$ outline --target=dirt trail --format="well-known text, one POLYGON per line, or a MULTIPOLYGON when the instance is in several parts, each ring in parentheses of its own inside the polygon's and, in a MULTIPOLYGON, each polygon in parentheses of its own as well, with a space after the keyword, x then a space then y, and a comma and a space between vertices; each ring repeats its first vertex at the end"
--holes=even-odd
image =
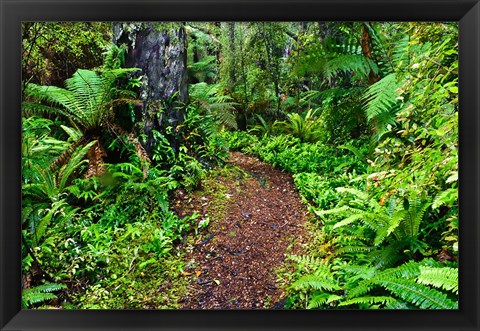
MULTIPOLYGON (((182 302, 184 309, 263 309, 282 307, 283 293, 278 287, 274 270, 280 267, 285 258, 285 252, 293 253, 300 249, 305 236, 305 223, 308 213, 295 189, 291 175, 277 170, 255 158, 239 153, 232 153, 228 163, 236 165, 249 174, 240 178, 227 178, 220 176, 216 178, 228 192, 224 193, 226 200, 225 211, 220 219, 210 221, 208 233, 202 235, 201 239, 194 244, 191 254, 187 258, 186 274, 190 277, 191 285, 190 293, 182 302)), ((180 213, 189 213, 195 210, 205 215, 208 211, 211 198, 194 194, 182 196, 183 203, 189 202, 193 209, 176 211, 180 213)))

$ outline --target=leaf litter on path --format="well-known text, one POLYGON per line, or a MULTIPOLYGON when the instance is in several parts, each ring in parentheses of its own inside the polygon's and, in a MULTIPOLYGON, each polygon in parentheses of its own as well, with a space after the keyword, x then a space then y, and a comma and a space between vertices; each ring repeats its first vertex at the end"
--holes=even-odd
POLYGON ((294 186, 292 176, 254 158, 234 151, 230 156, 229 163, 242 169, 249 176, 229 178, 219 176, 215 177, 227 191, 223 194, 226 201, 225 212, 218 218, 212 219, 207 201, 212 201, 211 197, 205 196, 205 192, 198 192, 188 195, 182 194, 183 202, 174 207, 179 216, 195 211, 211 218, 204 239, 195 243, 190 254, 186 257, 186 261, 195 261, 187 271, 191 286, 189 293, 182 300, 182 309, 264 309, 281 307, 284 294, 277 285, 275 270, 280 267, 285 260, 287 254, 294 254, 300 252, 306 236, 305 223, 308 218, 308 212, 294 186))

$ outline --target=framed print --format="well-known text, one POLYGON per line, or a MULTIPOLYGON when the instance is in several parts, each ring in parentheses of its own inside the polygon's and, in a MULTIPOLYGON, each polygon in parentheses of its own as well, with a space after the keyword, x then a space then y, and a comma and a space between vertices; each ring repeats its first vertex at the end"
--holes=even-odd
POLYGON ((118 330, 265 330, 406 329, 479 330, 479 144, 480 4, 471 0, 392 1, 252 0, 33 1, 0 0, 1 10, 1 216, 0 329, 5 330, 118 330))

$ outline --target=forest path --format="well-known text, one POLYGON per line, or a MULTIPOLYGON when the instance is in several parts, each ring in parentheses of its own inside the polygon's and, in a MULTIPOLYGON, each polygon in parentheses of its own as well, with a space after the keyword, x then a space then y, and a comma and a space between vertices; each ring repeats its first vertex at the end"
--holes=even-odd
POLYGON ((206 233, 190 247, 190 252, 186 258, 185 276, 190 277, 189 293, 181 301, 183 309, 251 309, 282 308, 283 293, 276 283, 275 269, 279 268, 284 261, 287 253, 293 254, 300 251, 306 235, 305 224, 308 212, 294 186, 293 180, 290 174, 277 170, 253 157, 236 152, 231 154, 227 166, 237 166, 237 172, 217 175, 213 180, 218 189, 207 188, 193 194, 180 194, 177 199, 176 209, 180 216, 195 211, 210 219, 210 224, 206 233), (178 208, 186 204, 192 209, 178 208))

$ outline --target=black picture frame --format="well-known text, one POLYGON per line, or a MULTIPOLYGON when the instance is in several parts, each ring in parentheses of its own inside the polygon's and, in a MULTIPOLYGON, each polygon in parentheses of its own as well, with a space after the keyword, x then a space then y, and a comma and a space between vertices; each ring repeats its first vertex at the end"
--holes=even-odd
POLYGON ((0 147, 0 256, 0 330, 221 330, 337 330, 341 329, 366 330, 480 330, 479 294, 480 264, 479 258, 480 146, 479 104, 480 98, 480 3, 470 0, 425 0, 419 1, 335 0, 197 0, 99 0, 0 0, 1 41, 0 46, 1 72, 0 147), (162 311, 136 310, 21 310, 21 250, 20 227, 21 199, 21 122, 20 109, 21 63, 21 21, 150 21, 162 21, 394 21, 459 21, 459 100, 460 104, 459 119, 459 184, 460 190, 459 235, 460 297, 458 310, 446 311, 415 310, 409 311, 388 310, 376 311, 346 310, 312 311, 234 311, 197 311, 175 310, 162 311))

